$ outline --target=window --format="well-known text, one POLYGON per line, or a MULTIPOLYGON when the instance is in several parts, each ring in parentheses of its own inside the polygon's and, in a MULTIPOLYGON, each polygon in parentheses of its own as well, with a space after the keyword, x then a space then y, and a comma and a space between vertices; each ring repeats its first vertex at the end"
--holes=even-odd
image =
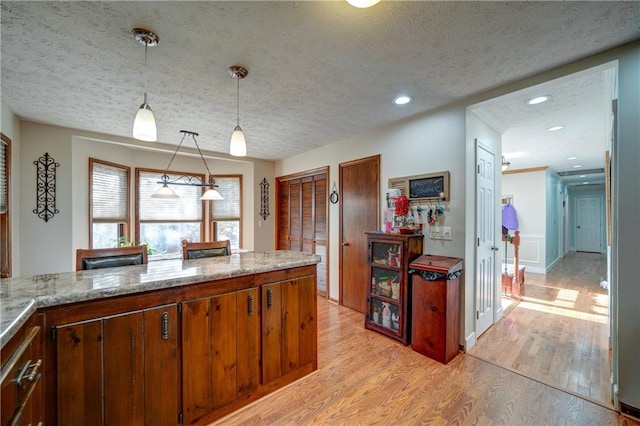
POLYGON ((241 247, 242 211, 242 175, 214 175, 215 183, 219 185, 218 190, 225 200, 212 201, 211 210, 211 221, 213 228, 213 240, 230 240, 231 249, 238 249, 241 247))
MULTIPOLYGON (((164 172, 159 170, 143 169, 136 169, 136 208, 137 212, 136 235, 136 241, 147 244, 151 250, 149 255, 181 255, 182 251, 181 240, 187 239, 193 242, 202 241, 204 226, 203 214, 204 204, 200 199, 202 192, 202 187, 183 185, 175 185, 170 187, 181 197, 177 199, 163 199, 151 198, 151 196, 159 186, 160 178, 164 172)), ((201 182, 204 176, 200 174, 166 172, 171 182, 183 176, 197 177, 201 182)))
POLYGON ((90 219, 89 245, 93 248, 104 248, 117 246, 117 240, 121 237, 128 239, 129 225, 129 192, 130 168, 125 166, 106 162, 89 157, 89 163, 90 219))

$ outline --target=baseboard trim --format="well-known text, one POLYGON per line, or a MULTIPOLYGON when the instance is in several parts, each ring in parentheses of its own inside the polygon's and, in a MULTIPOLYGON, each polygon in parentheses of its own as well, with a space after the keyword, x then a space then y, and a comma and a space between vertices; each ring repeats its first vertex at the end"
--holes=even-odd
POLYGON ((474 347, 477 341, 475 331, 474 331, 465 338, 465 349, 464 347, 465 352, 470 350, 473 346, 474 347))
POLYGON ((619 403, 620 407, 620 412, 624 415, 631 418, 636 421, 640 421, 640 409, 621 402, 619 403))

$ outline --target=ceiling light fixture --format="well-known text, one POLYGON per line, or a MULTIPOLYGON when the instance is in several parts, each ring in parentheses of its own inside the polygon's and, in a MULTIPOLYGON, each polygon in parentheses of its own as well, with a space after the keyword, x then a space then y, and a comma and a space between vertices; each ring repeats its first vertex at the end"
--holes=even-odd
POLYGON ((561 126, 554 126, 547 129, 549 131, 556 131, 561 130, 565 127, 561 126))
POLYGON ((218 186, 212 176, 197 142, 196 137, 198 133, 185 130, 179 130, 183 135, 181 140, 161 178, 158 182, 161 186, 150 196, 153 198, 175 199, 181 197, 167 185, 178 185, 187 186, 206 187, 210 188, 202 195, 201 200, 222 200, 224 199, 216 189, 218 186), (173 180, 170 179, 167 173, 181 146, 186 136, 191 136, 208 173, 209 183, 200 182, 198 178, 191 176, 181 176, 173 180))
POLYGON ((530 105, 534 105, 539 104, 545 102, 549 100, 549 96, 540 96, 533 98, 526 101, 526 104, 530 105))
POLYGON ((501 170, 504 171, 508 169, 511 163, 508 161, 506 159, 503 155, 502 158, 501 170))
POLYGON ((579 158, 576 156, 570 156, 572 157, 568 157, 567 160, 576 160, 579 158))
POLYGON ((133 138, 146 141, 157 141, 157 135, 155 119, 152 111, 147 101, 147 48, 157 46, 159 39, 157 35, 149 30, 142 28, 135 28, 131 31, 136 40, 145 45, 145 74, 144 95, 143 102, 140 106, 134 120, 133 131, 133 138))
POLYGON ((412 99, 410 96, 404 95, 402 95, 397 97, 393 100, 394 104, 399 105, 404 105, 409 103, 413 100, 412 99))
POLYGON ((228 68, 228 70, 232 77, 236 79, 237 83, 237 124, 232 134, 230 145, 230 154, 234 156, 247 156, 247 151, 245 137, 239 123, 239 87, 240 79, 244 78, 248 75, 248 71, 246 68, 239 66, 232 66, 228 68))
POLYGON ((379 3, 380 0, 347 0, 348 3, 353 6, 357 8, 367 8, 373 6, 378 3, 379 3))
POLYGON ((582 165, 578 165, 580 164, 576 165, 573 165, 572 168, 582 168, 582 165))

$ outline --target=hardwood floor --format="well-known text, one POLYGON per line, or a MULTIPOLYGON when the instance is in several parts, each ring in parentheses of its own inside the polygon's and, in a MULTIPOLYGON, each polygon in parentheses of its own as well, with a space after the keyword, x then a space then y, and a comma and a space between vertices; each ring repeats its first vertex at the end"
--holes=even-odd
POLYGON ((318 323, 319 369, 312 374, 212 424, 217 425, 365 425, 373 424, 396 425, 430 424, 487 425, 558 425, 633 425, 637 424, 599 405, 525 377, 509 370, 461 353, 445 366, 403 346, 396 341, 364 328, 362 314, 318 297, 318 323))
POLYGON ((563 259, 546 275, 527 273, 522 300, 500 321, 479 338, 476 346, 469 351, 469 355, 485 360, 560 389, 568 391, 608 407, 613 407, 610 389, 610 371, 608 341, 609 332, 607 290, 600 286, 601 279, 606 276, 606 259, 604 255, 589 253, 570 253, 563 259))

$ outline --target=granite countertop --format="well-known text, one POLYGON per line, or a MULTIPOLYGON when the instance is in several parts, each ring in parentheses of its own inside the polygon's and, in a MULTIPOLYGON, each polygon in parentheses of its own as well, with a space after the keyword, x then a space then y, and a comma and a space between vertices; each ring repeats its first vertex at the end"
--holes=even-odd
POLYGON ((4 345, 26 321, 36 309, 160 289, 192 284, 214 280, 316 264, 321 260, 320 256, 300 252, 279 251, 238 253, 226 256, 184 261, 180 259, 153 261, 146 265, 132 266, 11 278, 0 280, 0 348, 4 345))

